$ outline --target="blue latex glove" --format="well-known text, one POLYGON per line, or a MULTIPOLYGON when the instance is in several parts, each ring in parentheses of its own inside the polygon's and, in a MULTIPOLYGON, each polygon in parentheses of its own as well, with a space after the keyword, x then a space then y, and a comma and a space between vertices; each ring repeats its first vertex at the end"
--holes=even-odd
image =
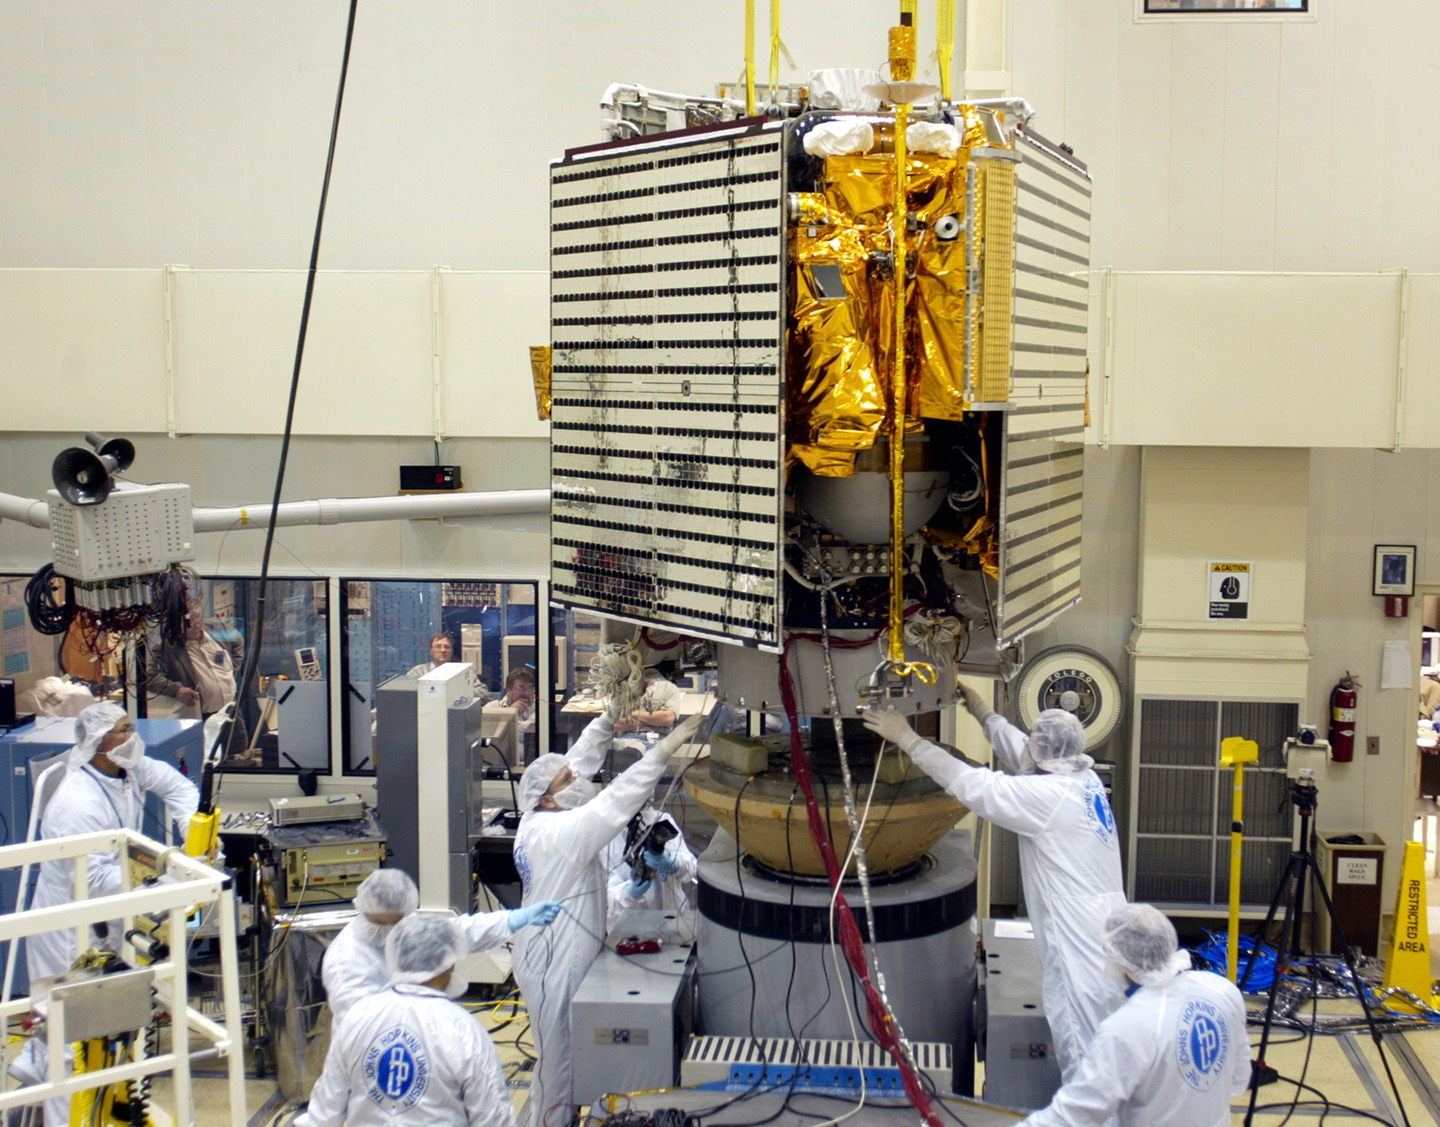
POLYGON ((653 852, 646 850, 643 854, 645 861, 652 869, 658 873, 666 874, 673 873, 678 867, 677 863, 671 855, 665 852, 653 852))
POLYGON ((631 896, 637 899, 641 898, 647 893, 651 886, 652 881, 648 879, 642 880, 632 880, 629 886, 629 892, 631 896))
POLYGON ((529 906, 513 910, 508 914, 508 924, 512 932, 529 925, 546 926, 553 922, 564 908, 560 901, 541 901, 529 906))

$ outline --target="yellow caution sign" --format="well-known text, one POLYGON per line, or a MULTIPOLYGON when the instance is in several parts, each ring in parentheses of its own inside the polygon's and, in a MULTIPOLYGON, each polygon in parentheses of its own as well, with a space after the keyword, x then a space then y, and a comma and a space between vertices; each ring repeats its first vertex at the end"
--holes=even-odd
MULTIPOLYGON (((1429 1002, 1432 995, 1432 983, 1424 868, 1425 850, 1423 843, 1411 841, 1406 843, 1390 945, 1383 982, 1385 988, 1398 987, 1429 1002)), ((1385 1003, 1388 1007, 1407 1013, 1418 1012, 1415 1007, 1398 998, 1390 998, 1385 1003)))

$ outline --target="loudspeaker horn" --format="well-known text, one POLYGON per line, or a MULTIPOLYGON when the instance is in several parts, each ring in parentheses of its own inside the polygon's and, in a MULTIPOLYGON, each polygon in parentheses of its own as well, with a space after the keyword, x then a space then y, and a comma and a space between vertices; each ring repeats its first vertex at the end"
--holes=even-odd
POLYGON ((88 432, 85 438, 96 452, 79 447, 71 447, 61 452, 52 463, 52 482, 65 501, 77 506, 91 506, 103 503, 114 487, 114 474, 127 468, 133 463, 135 452, 134 444, 123 438, 108 438, 96 432, 88 432))

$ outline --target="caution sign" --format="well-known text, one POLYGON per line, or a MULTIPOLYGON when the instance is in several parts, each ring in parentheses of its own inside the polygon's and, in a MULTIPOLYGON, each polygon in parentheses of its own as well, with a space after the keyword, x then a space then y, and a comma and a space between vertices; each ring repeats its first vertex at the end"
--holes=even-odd
POLYGON ((1250 603, 1251 562, 1211 561, 1208 566, 1208 619, 1248 620, 1250 603))

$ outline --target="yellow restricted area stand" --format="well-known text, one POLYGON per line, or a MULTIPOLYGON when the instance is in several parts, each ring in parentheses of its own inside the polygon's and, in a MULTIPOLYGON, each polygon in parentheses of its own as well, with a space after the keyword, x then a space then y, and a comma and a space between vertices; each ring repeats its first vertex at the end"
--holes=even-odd
MULTIPOLYGON (((1426 1003, 1434 1005, 1429 946, 1427 902, 1424 871, 1425 849, 1421 842, 1406 842, 1391 938, 1383 982, 1383 988, 1405 991, 1426 1003)), ((1385 999, 1384 1005, 1401 1013, 1417 1013, 1421 1010, 1396 994, 1385 999)))
POLYGON ((1258 742, 1240 737, 1228 737, 1222 740, 1220 765, 1234 770, 1229 891, 1229 912, 1227 938, 1227 976, 1232 983, 1237 981, 1238 955, 1239 913, 1241 889, 1241 869, 1243 838, 1243 768, 1246 763, 1255 763, 1258 759, 1258 742))

